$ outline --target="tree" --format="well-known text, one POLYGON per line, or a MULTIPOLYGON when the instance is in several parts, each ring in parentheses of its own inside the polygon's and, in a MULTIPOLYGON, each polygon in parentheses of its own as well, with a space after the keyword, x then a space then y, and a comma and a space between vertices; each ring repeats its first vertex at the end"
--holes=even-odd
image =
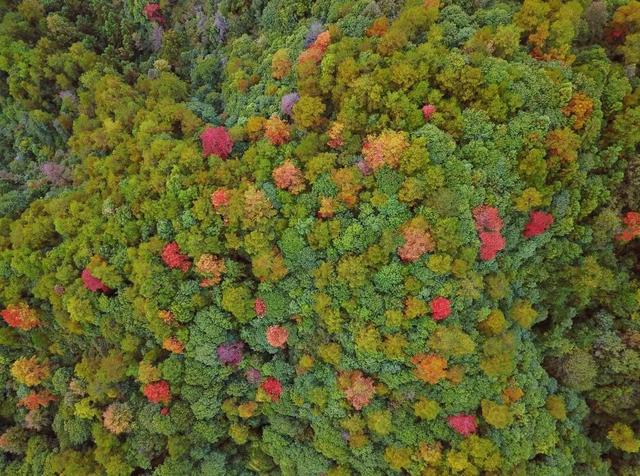
POLYGON ((640 213, 636 212, 628 211, 623 218, 623 222, 626 228, 616 236, 616 239, 623 242, 627 242, 630 241, 640 234, 640 213))
POLYGON ((31 411, 37 410, 42 407, 46 407, 52 402, 57 400, 54 395, 47 391, 43 391, 39 392, 32 392, 18 401, 18 406, 23 407, 31 411))
POLYGON ((473 210, 473 216, 481 244, 480 251, 480 258, 485 261, 489 261, 495 258, 498 252, 505 248, 506 242, 504 238, 501 234, 503 223, 497 208, 485 205, 481 205, 473 210))
POLYGON ((450 302, 446 297, 439 296, 430 301, 430 307, 433 319, 437 321, 443 320, 448 317, 451 313, 451 306, 450 302))
POLYGON ((375 388, 373 378, 367 377, 360 371, 353 371, 340 374, 338 380, 346 399, 355 410, 360 410, 369 404, 375 392, 375 388))
POLYGON ((102 415, 104 427, 112 433, 118 435, 127 432, 129 429, 133 420, 133 414, 129 406, 125 403, 116 402, 109 405, 105 410, 102 415))
POLYGON ((281 113, 291 116, 294 114, 294 109, 295 105, 299 102, 301 98, 300 98, 299 94, 294 92, 295 93, 290 93, 283 96, 281 100, 281 113))
POLYGON ((420 218, 416 218, 402 227, 402 233, 404 240, 404 244, 398 248, 398 255, 403 261, 414 262, 418 260, 421 256, 434 250, 435 245, 430 233, 427 228, 426 222, 420 218))
POLYGON ((204 129, 200 136, 202 146, 203 154, 208 157, 208 156, 215 155, 224 160, 227 159, 233 148, 233 141, 227 130, 223 127, 211 127, 209 126, 204 129))
POLYGON ((376 170, 385 165, 392 167, 396 167, 404 150, 409 146, 405 133, 388 130, 386 130, 376 136, 371 135, 367 137, 362 148, 362 154, 366 163, 372 170, 376 170))
POLYGON ((288 340, 289 335, 288 331, 285 327, 279 326, 269 326, 266 331, 266 339, 269 344, 270 345, 277 348, 283 348, 288 340))
POLYGON ((100 292, 107 293, 112 290, 98 278, 93 275, 91 271, 86 267, 81 274, 81 278, 85 287, 92 292, 100 292))
POLYGON ((271 64, 272 74, 272 78, 279 80, 283 79, 288 76, 292 66, 288 53, 286 49, 278 49, 273 55, 271 64))
POLYGON ((531 238, 539 235, 547 231, 554 221, 554 219, 552 215, 548 213, 540 211, 531 211, 529 221, 526 225, 523 234, 526 238, 531 238))
POLYGON ((148 383, 144 386, 143 392, 146 398, 152 403, 161 403, 164 405, 168 405, 171 399, 171 395, 170 386, 168 382, 163 380, 159 380, 159 381, 148 383))
POLYGON ((414 373, 416 378, 432 385, 437 383, 447 376, 447 363, 446 359, 435 354, 418 354, 412 358, 412 362, 415 366, 414 373))
POLYGON ((276 116, 272 116, 264 123, 265 136, 271 144, 277 146, 285 144, 289 141, 290 135, 289 125, 276 116))
POLYGON ((11 374, 16 381, 27 386, 32 387, 38 385, 50 377, 51 370, 49 365, 47 362, 39 363, 37 357, 33 356, 29 358, 22 357, 13 362, 11 366, 11 374))
POLYGON ((272 377, 268 377, 261 383, 260 388, 264 393, 272 402, 276 402, 280 399, 282 392, 282 386, 279 380, 272 377))
POLYGON ((222 364, 227 365, 235 366, 239 365, 242 360, 243 356, 243 351, 245 344, 242 342, 232 342, 228 343, 222 344, 217 348, 217 354, 218 358, 222 364))
POLYGON ((506 405, 496 403, 486 399, 481 401, 482 414, 487 423, 496 428, 505 428, 513 422, 513 416, 506 405))
POLYGON ((0 313, 4 321, 11 327, 23 330, 29 330, 38 327, 41 323, 36 311, 28 306, 26 303, 23 302, 18 304, 9 306, 0 313))
POLYGON ((607 437, 615 447, 629 453, 635 453, 640 451, 640 439, 635 438, 633 431, 628 425, 618 422, 613 425, 607 435, 607 437))
POLYGON ((161 8, 159 4, 155 3, 149 3, 144 6, 143 12, 147 20, 161 24, 164 24, 165 20, 161 12, 161 8))
POLYGON ((184 273, 185 273, 191 268, 191 261, 189 257, 181 252, 180 248, 177 242, 174 241, 166 244, 163 249, 161 256, 163 261, 169 268, 178 269, 184 273))
POLYGON ((432 104, 425 104, 422 108, 421 110, 425 121, 429 121, 433 115, 437 110, 436 106, 432 104))
POLYGON ((195 271, 199 274, 203 275, 204 277, 200 284, 203 287, 218 285, 222 281, 222 276, 226 270, 226 266, 223 259, 209 254, 202 254, 196 263, 195 267, 195 271))
POLYGON ((304 188, 304 179, 301 170, 296 167, 290 160, 286 160, 282 165, 274 169, 272 173, 272 176, 277 187, 283 189, 287 190, 294 194, 300 193, 304 188))
POLYGON ((292 108, 292 116, 295 124, 304 129, 310 129, 319 127, 323 121, 323 115, 326 108, 322 100, 318 97, 306 96, 302 96, 294 104, 292 108))
POLYGON ((456 414, 448 417, 447 421, 449 426, 455 431, 461 435, 466 437, 473 434, 477 431, 477 420, 474 415, 456 414))

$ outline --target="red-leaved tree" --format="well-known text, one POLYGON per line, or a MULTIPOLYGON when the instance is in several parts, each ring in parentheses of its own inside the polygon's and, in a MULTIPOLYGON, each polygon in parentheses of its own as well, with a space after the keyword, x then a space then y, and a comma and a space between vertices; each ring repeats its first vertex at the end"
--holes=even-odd
POLYGON ((183 272, 187 272, 191 266, 191 261, 189 257, 181 252, 179 245, 175 241, 164 245, 161 256, 163 261, 169 268, 178 269, 183 272))
POLYGON ((205 156, 217 155, 225 161, 230 154, 233 147, 233 141, 224 127, 211 127, 209 126, 202 132, 200 136, 203 152, 205 156))

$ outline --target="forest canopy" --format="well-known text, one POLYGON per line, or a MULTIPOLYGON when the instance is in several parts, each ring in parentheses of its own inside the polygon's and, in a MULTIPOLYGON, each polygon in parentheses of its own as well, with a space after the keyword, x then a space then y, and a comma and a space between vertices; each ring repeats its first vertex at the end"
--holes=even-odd
POLYGON ((354 475, 636 475, 640 464, 640 2, 636 0, 159 0, 0 0, 0 474, 21 476, 354 475))

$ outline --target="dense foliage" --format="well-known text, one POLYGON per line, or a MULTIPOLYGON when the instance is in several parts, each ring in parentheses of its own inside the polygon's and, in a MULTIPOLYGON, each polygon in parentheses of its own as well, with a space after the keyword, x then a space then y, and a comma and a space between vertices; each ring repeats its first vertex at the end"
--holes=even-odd
POLYGON ((232 0, 202 1, 0 0, 0 473, 10 475, 380 475, 384 474, 635 475, 640 467, 640 244, 640 3, 636 0, 232 0))

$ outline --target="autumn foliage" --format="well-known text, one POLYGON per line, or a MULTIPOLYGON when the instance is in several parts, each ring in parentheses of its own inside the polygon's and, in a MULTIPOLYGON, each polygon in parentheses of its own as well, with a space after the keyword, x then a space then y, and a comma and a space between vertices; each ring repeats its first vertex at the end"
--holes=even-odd
POLYGON ((433 319, 437 321, 443 320, 448 317, 451 313, 451 305, 450 301, 446 297, 439 296, 430 301, 430 307, 433 319))
POLYGON ((473 215, 477 232, 481 243, 480 250, 480 258, 484 261, 488 261, 494 259, 499 251, 503 250, 507 242, 501 233, 503 223, 497 208, 485 205, 481 205, 473 210, 473 215))
POLYGON ((616 237, 618 241, 627 242, 631 240, 640 235, 640 213, 638 212, 629 211, 625 215, 622 221, 623 221, 625 227, 616 237))
POLYGON ((179 245, 175 241, 164 245, 161 256, 164 263, 170 268, 179 270, 186 273, 191 267, 191 261, 189 257, 181 252, 179 245))
POLYGON ((458 414, 448 417, 448 423, 451 428, 456 432, 463 436, 469 436, 477 431, 477 418, 473 415, 458 414))
POLYGON ((541 211, 531 211, 529 221, 526 225, 523 231, 523 235, 527 238, 531 238, 541 234, 548 230, 553 223, 554 219, 552 215, 548 213, 541 211))
POLYGON ((447 360, 444 358, 435 354, 419 354, 412 357, 412 362, 415 367, 414 372, 415 376, 420 380, 430 384, 435 384, 447 377, 447 360))
POLYGON ((369 404, 375 393, 375 387, 373 379, 367 377, 360 371, 353 371, 351 372, 344 373, 339 376, 339 381, 344 393, 345 397, 351 406, 356 410, 360 410, 369 404))
POLYGON ((285 144, 289 141, 290 135, 290 129, 287 123, 276 116, 272 116, 264 123, 265 136, 271 144, 276 146, 285 144))
POLYGON ((155 382, 149 383, 144 386, 143 392, 148 401, 152 403, 161 403, 164 405, 168 405, 171 399, 171 395, 170 386, 168 382, 164 380, 160 380, 155 382))
POLYGON ((108 292, 112 290, 98 278, 93 275, 91 271, 86 267, 81 274, 81 278, 85 287, 92 292, 108 292))
POLYGON ((156 22, 160 24, 164 23, 165 20, 162 14, 160 4, 156 3, 149 3, 144 6, 143 11, 144 16, 151 22, 156 22))
POLYGON ((130 408, 124 403, 115 402, 109 405, 102 414, 103 423, 105 428, 112 433, 118 435, 126 432, 130 427, 133 421, 133 414, 130 408))
POLYGON ((425 121, 429 121, 433 115, 437 110, 436 106, 432 104, 425 104, 422 108, 423 118, 424 116, 425 121))
POLYGON ((18 402, 18 406, 24 407, 28 410, 35 410, 42 407, 46 407, 52 402, 56 400, 56 397, 47 391, 43 391, 39 392, 32 392, 23 398, 18 402))
POLYGON ((217 285, 221 282, 223 273, 226 271, 226 266, 223 259, 209 254, 202 254, 195 264, 195 271, 199 274, 204 276, 204 279, 199 283, 203 287, 207 287, 217 285))
POLYGON ((28 306, 26 303, 21 303, 9 306, 0 312, 3 319, 9 326, 23 330, 29 330, 39 326, 40 322, 36 311, 28 306))
POLYGON ((272 175, 275 183, 278 188, 287 190, 294 194, 300 193, 304 188, 304 178, 300 169, 295 166, 291 161, 287 160, 280 166, 274 169, 272 175))
POLYGON ((28 358, 20 358, 13 362, 10 370, 11 374, 18 382, 30 387, 38 385, 48 378, 49 378, 51 371, 49 363, 45 362, 41 363, 35 356, 28 358))
POLYGON ((279 326, 269 326, 266 331, 266 339, 269 344, 270 345, 277 348, 283 348, 288 340, 289 335, 288 331, 285 327, 279 326))
POLYGON ((263 299, 257 298, 254 303, 254 310, 256 314, 257 317, 263 317, 266 315, 267 309, 266 304, 263 299))
POLYGON ((403 227, 402 234, 404 239, 404 243, 398 250, 398 256, 404 261, 413 262, 418 260, 421 256, 434 250, 434 242, 423 220, 415 220, 403 227))
POLYGON ((331 41, 331 36, 329 31, 324 31, 318 35, 312 44, 307 49, 302 52, 298 58, 298 62, 301 63, 308 62, 317 63, 321 61, 331 41))
POLYGON ((206 156, 215 155, 225 160, 229 155, 233 147, 233 141, 227 131, 224 127, 206 127, 200 135, 203 153, 206 156))
POLYGON ((184 353, 184 344, 180 340, 175 337, 169 337, 164 339, 162 345, 163 349, 167 350, 173 353, 180 354, 184 353))
POLYGON ((282 392, 282 386, 280 382, 276 379, 272 377, 268 377, 262 382, 260 387, 271 400, 271 401, 276 402, 280 399, 282 392))
POLYGON ((220 345, 217 349, 217 356, 222 364, 227 365, 236 366, 241 363, 243 356, 243 350, 246 345, 242 342, 232 342, 220 345))
POLYGON ((396 131, 386 130, 376 136, 371 135, 367 137, 362 149, 362 154, 366 163, 372 170, 376 170, 385 165, 395 168, 398 164, 402 153, 407 148, 408 144, 405 133, 396 131))
POLYGON ((640 465, 640 244, 640 1, 320 0, 84 2, 74 0, 19 0, 0 4, 0 475, 299 475, 632 475, 640 465))
POLYGON ((212 205, 216 210, 228 204, 230 198, 229 193, 225 188, 220 188, 212 192, 210 200, 212 205))

